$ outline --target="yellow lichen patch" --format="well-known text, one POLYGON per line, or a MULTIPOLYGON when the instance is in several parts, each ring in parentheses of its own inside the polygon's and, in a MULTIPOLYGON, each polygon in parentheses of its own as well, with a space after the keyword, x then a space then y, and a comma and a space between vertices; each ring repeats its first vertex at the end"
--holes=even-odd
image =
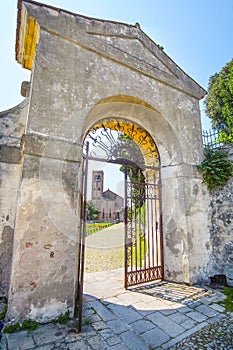
POLYGON ((23 67, 28 69, 31 70, 32 68, 35 56, 36 45, 38 40, 39 31, 39 27, 37 22, 36 22, 35 18, 31 17, 28 16, 25 7, 22 8, 21 23, 20 30, 18 54, 18 62, 22 64, 23 67))

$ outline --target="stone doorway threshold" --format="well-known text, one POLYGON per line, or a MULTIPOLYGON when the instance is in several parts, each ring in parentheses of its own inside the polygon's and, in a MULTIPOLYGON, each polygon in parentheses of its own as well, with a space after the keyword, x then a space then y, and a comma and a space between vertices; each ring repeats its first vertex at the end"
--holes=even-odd
POLYGON ((123 286, 124 282, 124 268, 115 270, 94 272, 85 274, 84 291, 84 301, 89 296, 102 300, 108 299, 123 294, 128 293, 132 295, 132 300, 134 295, 141 295, 153 297, 174 303, 180 303, 184 305, 194 305, 198 303, 201 298, 202 302, 206 297, 209 303, 213 296, 213 301, 216 301, 216 297, 219 293, 219 300, 222 300, 222 293, 213 290, 207 287, 195 286, 191 286, 179 283, 164 281, 156 281, 129 288, 127 291, 123 286))

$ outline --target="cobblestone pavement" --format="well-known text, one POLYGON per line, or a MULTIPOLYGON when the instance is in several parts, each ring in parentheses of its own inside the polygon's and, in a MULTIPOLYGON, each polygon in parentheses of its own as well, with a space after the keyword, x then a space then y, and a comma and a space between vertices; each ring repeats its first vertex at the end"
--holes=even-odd
POLYGON ((70 321, 68 325, 59 325, 49 324, 41 326, 36 330, 28 334, 26 331, 19 332, 12 334, 4 334, 0 347, 1 350, 25 350, 29 349, 50 350, 64 349, 68 350, 88 350, 109 349, 114 350, 191 349, 216 349, 233 349, 233 329, 232 325, 233 315, 224 313, 224 308, 216 303, 226 297, 221 292, 204 288, 184 285, 168 282, 152 283, 146 286, 133 288, 127 291, 122 288, 123 278, 123 268, 115 271, 109 271, 106 279, 106 272, 99 272, 86 275, 85 295, 83 309, 83 327, 81 335, 77 333, 74 321, 70 321))

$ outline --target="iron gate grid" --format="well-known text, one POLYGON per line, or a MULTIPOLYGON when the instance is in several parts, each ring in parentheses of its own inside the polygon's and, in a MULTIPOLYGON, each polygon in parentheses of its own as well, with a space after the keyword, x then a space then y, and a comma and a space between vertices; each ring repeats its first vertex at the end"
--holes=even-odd
POLYGON ((158 171, 154 170, 152 178, 147 175, 145 181, 134 181, 130 180, 127 174, 127 170, 125 170, 125 288, 135 285, 160 279, 163 279, 162 231, 160 205, 160 184, 158 171))
POLYGON ((84 281, 84 268, 86 225, 87 178, 88 176, 88 160, 104 161, 108 163, 113 163, 125 166, 125 283, 125 288, 135 285, 164 278, 163 259, 162 226, 161 206, 160 165, 159 155, 156 146, 148 133, 137 125, 131 125, 129 122, 122 119, 117 120, 113 119, 105 121, 92 130, 93 134, 89 133, 89 138, 93 141, 92 146, 97 150, 99 146, 100 153, 93 151, 89 152, 89 142, 87 141, 84 148, 82 182, 83 186, 82 195, 81 226, 78 245, 79 246, 78 259, 76 313, 79 323, 78 328, 79 332, 81 331, 82 321, 83 285, 84 281), (140 176, 138 181, 128 179, 127 172, 127 167, 136 167, 142 173, 147 175, 144 182, 140 176), (101 135, 96 134, 97 128, 102 128, 101 135), (137 143, 131 137, 136 134, 137 143), (111 128, 117 132, 117 134, 112 133, 111 128), (103 142, 102 137, 109 141, 103 142))

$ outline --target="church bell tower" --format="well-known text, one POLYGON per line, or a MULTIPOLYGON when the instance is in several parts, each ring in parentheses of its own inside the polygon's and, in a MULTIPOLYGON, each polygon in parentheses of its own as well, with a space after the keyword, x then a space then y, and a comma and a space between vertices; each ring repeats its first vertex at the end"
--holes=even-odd
POLYGON ((92 174, 92 200, 101 199, 102 199, 103 195, 103 188, 104 176, 104 172, 102 171, 93 171, 92 174))

